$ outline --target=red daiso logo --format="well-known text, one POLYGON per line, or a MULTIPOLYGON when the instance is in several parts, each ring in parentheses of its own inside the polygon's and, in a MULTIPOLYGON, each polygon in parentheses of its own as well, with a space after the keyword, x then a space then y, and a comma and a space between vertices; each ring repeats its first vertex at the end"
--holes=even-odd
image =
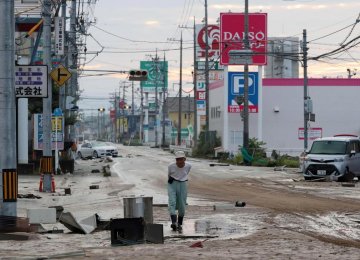
MULTIPOLYGON (((245 42, 246 35, 245 30, 245 17, 244 13, 221 13, 220 16, 220 64, 225 65, 229 65, 230 61, 230 51, 240 51, 246 49, 245 42)), ((248 18, 248 29, 247 36, 250 49, 252 52, 252 57, 251 65, 267 65, 267 59, 266 49, 267 39, 267 13, 249 13, 248 18)), ((240 65, 244 64, 244 59, 240 59, 236 61, 236 65, 240 65)), ((234 65, 233 60, 231 65, 234 65)))

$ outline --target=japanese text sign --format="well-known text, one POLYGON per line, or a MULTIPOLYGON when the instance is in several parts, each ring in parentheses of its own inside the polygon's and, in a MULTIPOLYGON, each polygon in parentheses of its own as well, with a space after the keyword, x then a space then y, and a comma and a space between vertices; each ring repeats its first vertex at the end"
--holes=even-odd
POLYGON ((48 73, 47 66, 39 65, 41 66, 15 66, 15 94, 17 98, 40 97, 48 97, 47 85, 47 81, 48 73))

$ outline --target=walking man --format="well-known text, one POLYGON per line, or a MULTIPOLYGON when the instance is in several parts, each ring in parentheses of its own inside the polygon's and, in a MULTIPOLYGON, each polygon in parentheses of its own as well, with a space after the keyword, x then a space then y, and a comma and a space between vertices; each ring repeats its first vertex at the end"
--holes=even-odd
POLYGON ((172 222, 171 227, 174 231, 182 231, 183 219, 185 214, 185 210, 187 197, 188 174, 189 174, 191 168, 190 164, 186 162, 186 157, 184 151, 179 151, 175 153, 176 163, 171 163, 168 167, 168 208, 172 222))

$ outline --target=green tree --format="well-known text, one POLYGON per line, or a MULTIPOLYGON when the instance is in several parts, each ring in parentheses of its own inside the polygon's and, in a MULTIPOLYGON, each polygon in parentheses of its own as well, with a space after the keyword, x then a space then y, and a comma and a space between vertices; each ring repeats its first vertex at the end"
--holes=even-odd
POLYGON ((220 138, 216 136, 216 131, 211 131, 205 132, 207 131, 202 131, 201 133, 200 131, 197 147, 194 148, 193 153, 194 156, 203 157, 207 157, 211 156, 211 158, 214 154, 214 148, 217 147, 221 146, 221 140, 220 138))

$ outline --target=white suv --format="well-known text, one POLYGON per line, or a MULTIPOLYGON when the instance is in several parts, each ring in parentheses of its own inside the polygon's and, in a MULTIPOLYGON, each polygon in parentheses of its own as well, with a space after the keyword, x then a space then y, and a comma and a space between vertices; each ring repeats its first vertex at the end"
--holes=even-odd
POLYGON ((337 181, 349 180, 356 176, 360 176, 360 140, 357 136, 340 135, 338 136, 321 138, 314 141, 310 150, 306 154, 303 167, 303 175, 306 180, 317 178, 328 178, 337 181))

